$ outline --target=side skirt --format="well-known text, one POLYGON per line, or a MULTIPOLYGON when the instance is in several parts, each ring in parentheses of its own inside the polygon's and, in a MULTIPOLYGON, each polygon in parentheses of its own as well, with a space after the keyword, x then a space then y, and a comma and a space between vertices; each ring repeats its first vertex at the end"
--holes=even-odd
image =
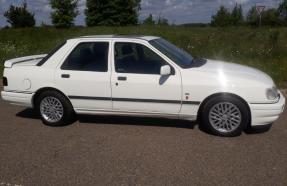
POLYGON ((150 113, 142 112, 121 111, 111 110, 98 110, 84 109, 78 108, 74 111, 78 114, 97 115, 106 115, 121 116, 125 116, 144 117, 154 117, 159 118, 176 119, 180 119, 194 121, 197 119, 197 116, 190 115, 172 114, 160 113, 154 112, 150 113))

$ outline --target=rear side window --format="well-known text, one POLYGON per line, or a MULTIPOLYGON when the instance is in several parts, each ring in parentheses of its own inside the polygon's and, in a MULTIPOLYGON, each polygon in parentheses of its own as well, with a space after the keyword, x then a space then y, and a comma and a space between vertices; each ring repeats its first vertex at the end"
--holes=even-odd
POLYGON ((52 56, 60 49, 66 44, 66 41, 64 42, 63 43, 59 45, 55 48, 46 56, 37 64, 37 66, 41 66, 52 56))
POLYGON ((72 51, 63 64, 61 68, 63 70, 85 71, 106 72, 107 72, 108 68, 108 61, 109 43, 107 42, 84 42, 86 43, 81 43, 72 51))

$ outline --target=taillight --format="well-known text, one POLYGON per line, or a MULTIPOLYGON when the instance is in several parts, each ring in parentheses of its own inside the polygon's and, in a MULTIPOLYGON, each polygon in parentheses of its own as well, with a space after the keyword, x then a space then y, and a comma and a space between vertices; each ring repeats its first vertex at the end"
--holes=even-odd
POLYGON ((6 77, 3 77, 3 86, 8 86, 8 81, 6 77))

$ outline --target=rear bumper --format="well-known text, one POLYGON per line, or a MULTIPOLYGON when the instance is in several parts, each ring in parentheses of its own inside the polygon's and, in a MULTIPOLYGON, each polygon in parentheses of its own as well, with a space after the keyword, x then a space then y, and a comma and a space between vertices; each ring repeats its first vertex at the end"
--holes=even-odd
POLYGON ((2 91, 1 94, 2 99, 12 104, 19 105, 19 106, 23 106, 31 108, 33 107, 32 100, 34 93, 22 92, 16 92, 2 91))
POLYGON ((284 111, 285 105, 285 98, 281 92, 280 93, 280 99, 277 103, 271 104, 250 104, 251 116, 251 126, 261 126, 268 125, 276 121, 279 117, 284 111))

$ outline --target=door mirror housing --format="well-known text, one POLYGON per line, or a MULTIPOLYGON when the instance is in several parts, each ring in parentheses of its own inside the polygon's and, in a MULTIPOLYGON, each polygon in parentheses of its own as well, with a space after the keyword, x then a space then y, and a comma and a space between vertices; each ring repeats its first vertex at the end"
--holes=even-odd
POLYGON ((160 75, 164 76, 171 75, 171 67, 169 65, 165 65, 161 67, 160 71, 160 75))

